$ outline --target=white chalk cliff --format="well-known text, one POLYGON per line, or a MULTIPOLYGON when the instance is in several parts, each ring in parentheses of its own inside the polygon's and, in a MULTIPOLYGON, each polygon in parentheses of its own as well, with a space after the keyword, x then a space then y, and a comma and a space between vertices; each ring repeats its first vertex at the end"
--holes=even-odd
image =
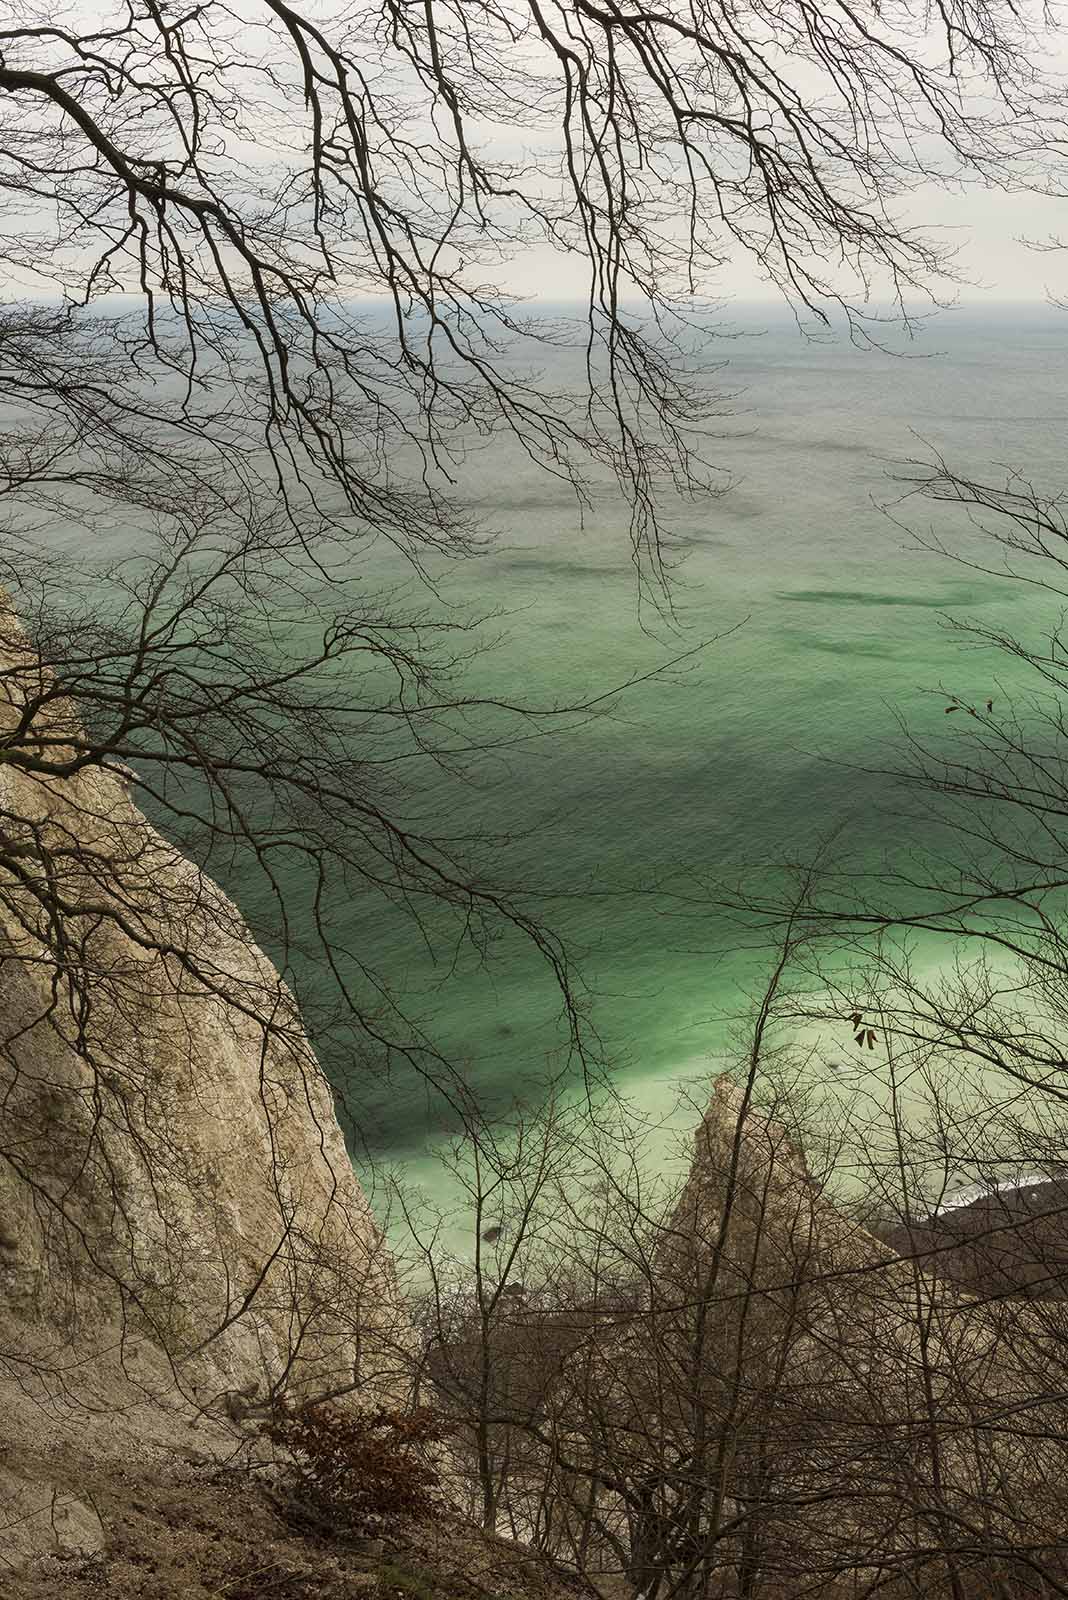
POLYGON ((0 1404, 5 1408, 0 1473, 11 1513, 0 1539, 0 1562, 57 1540, 73 1518, 75 1547, 84 1535, 77 1506, 33 1470, 9 1464, 47 1456, 49 1429, 85 1440, 104 1432, 118 1451, 189 1428, 203 1439, 226 1417, 276 1390, 308 1396, 359 1384, 363 1393, 388 1392, 407 1330, 391 1261, 348 1157, 327 1086, 287 989, 225 894, 148 825, 121 771, 71 760, 79 733, 76 707, 54 696, 29 643, 0 594, 0 1404))

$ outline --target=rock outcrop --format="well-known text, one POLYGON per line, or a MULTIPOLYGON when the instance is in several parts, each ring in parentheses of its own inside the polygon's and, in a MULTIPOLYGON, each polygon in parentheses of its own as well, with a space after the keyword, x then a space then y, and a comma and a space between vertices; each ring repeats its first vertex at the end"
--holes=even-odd
POLYGON ((526 1308, 500 1342, 501 1412, 517 1415, 516 1439, 509 1442, 509 1510, 543 1503, 550 1481, 560 1549, 582 1547, 592 1567, 619 1565, 636 1591, 742 1595, 759 1600, 804 1593, 832 1600, 876 1591, 894 1600, 922 1593, 947 1600, 1033 1595, 1036 1569, 1063 1587, 1061 1455, 1066 1428, 1064 1302, 1030 1303, 971 1293, 883 1243, 819 1182, 788 1119, 789 1099, 770 1109, 727 1075, 714 1080, 686 1180, 666 1216, 634 1217, 620 1235, 630 1272, 600 1284, 597 1302, 562 1310, 526 1308))
POLYGON ((799 1137, 782 1119, 784 1107, 776 1116, 752 1098, 726 1073, 713 1081, 709 1103, 695 1134, 692 1163, 665 1238, 661 1269, 678 1271, 685 1256, 693 1257, 694 1271, 706 1271, 711 1257, 718 1257, 717 1271, 735 1270, 750 1286, 792 1283, 818 1261, 820 1273, 876 1270, 896 1258, 895 1252, 849 1218, 829 1200, 809 1168, 799 1137))
POLYGON ((958 1545, 967 1545, 982 1587, 961 1592, 1010 1592, 995 1583, 1013 1568, 1016 1551, 1042 1539, 1059 1512, 1051 1492, 1065 1424, 1063 1304, 1036 1305, 1006 1299, 1002 1282, 962 1286, 937 1269, 937 1258, 901 1256, 835 1205, 808 1171, 799 1139, 727 1078, 720 1078, 696 1137, 694 1160, 660 1258, 661 1291, 676 1307, 667 1333, 686 1358, 708 1326, 708 1411, 722 1419, 735 1469, 727 1498, 740 1519, 749 1503, 751 1462, 775 1464, 762 1488, 761 1537, 770 1564, 807 1573, 854 1573, 869 1578, 881 1561, 904 1569, 930 1563, 930 1592, 940 1592, 958 1545))
MULTIPOLYGON (((9 610, 0 605, 0 1403, 7 1409, 0 1465, 47 1459, 49 1437, 105 1435, 113 1452, 195 1431, 198 1441, 274 1394, 313 1395, 358 1386, 361 1394, 390 1393, 407 1332, 391 1260, 351 1166, 324 1079, 289 992, 222 891, 155 831, 132 800, 127 772, 84 758, 75 707, 57 695, 9 610)), ((26 1516, 0 1536, 0 1557, 10 1559, 61 1536, 47 1505, 73 1528, 70 1490, 30 1474, 26 1516)), ((92 1534, 90 1512, 72 1533, 76 1544, 92 1534)))

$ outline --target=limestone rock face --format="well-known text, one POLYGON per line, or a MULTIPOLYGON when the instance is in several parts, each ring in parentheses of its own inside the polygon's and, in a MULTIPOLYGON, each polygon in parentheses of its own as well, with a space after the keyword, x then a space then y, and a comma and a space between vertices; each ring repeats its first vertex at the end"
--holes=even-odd
POLYGON ((1026 1544, 1049 1513, 1048 1486, 1057 1473, 1054 1441, 1064 1435, 1063 1348, 1068 1329, 1062 1301, 1038 1308, 1008 1301, 998 1290, 967 1292, 933 1269, 930 1258, 904 1259, 833 1204, 810 1174, 799 1142, 782 1122, 749 1102, 741 1088, 725 1076, 715 1082, 708 1109, 696 1134, 694 1160, 660 1258, 661 1290, 673 1308, 667 1335, 681 1352, 676 1366, 695 1351, 701 1334, 708 1410, 726 1423, 739 1506, 752 1489, 746 1478, 750 1460, 774 1459, 778 1480, 767 1500, 768 1534, 812 1570, 862 1567, 871 1548, 907 1553, 914 1523, 936 1528, 940 1539, 959 1524, 982 1529, 989 1550, 1026 1544), (809 1495, 816 1509, 796 1514, 809 1495))
POLYGON ((0 606, 0 1401, 9 1390, 16 1410, 30 1397, 57 1421, 92 1429, 92 1417, 124 1415, 162 1436, 174 1419, 248 1412, 270 1390, 310 1396, 357 1384, 366 1392, 389 1392, 407 1333, 392 1263, 349 1160, 328 1089, 288 990, 224 893, 150 826, 131 798, 127 773, 73 760, 76 708, 56 697, 11 613, 0 606))
POLYGON ((708 1106, 694 1134, 694 1156, 667 1234, 662 1262, 664 1270, 680 1270, 687 1257, 696 1272, 706 1271, 712 1255, 719 1273, 736 1272, 749 1287, 760 1289, 840 1272, 862 1277, 866 1268, 875 1273, 897 1259, 895 1251, 836 1208, 810 1170, 799 1138, 782 1119, 752 1100, 733 1078, 724 1073, 713 1081, 708 1106))

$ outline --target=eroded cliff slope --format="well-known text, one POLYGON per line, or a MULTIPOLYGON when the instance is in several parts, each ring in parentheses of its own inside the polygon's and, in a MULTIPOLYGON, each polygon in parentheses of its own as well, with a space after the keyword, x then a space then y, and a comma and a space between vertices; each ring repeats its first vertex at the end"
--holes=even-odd
POLYGON ((390 1391, 408 1334, 391 1261, 351 1166, 326 1084, 287 989, 225 894, 152 829, 132 799, 127 775, 91 757, 71 703, 58 695, 0 596, 0 1401, 6 1414, 0 1470, 11 1509, 0 1552, 8 1561, 62 1537, 63 1502, 41 1464, 62 1438, 120 1453, 193 1436, 202 1443, 273 1391, 303 1396, 359 1385, 363 1394, 390 1391))

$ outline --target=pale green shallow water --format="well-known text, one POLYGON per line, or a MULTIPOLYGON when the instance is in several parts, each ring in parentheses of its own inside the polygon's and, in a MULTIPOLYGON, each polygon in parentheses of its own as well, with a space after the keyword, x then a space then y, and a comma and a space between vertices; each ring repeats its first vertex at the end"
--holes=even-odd
MULTIPOLYGON (((1001 310, 946 318, 916 347, 932 355, 903 361, 837 344, 808 345, 782 320, 731 343, 726 384, 741 396, 718 453, 738 487, 711 505, 681 508, 677 523, 689 545, 678 596, 689 635, 700 638, 745 623, 681 678, 634 689, 616 715, 488 771, 482 803, 492 824, 540 828, 509 855, 514 875, 566 890, 671 872, 694 880, 741 860, 757 878, 762 864, 798 855, 828 828, 848 818, 850 847, 873 854, 888 838, 880 781, 842 769, 882 764, 900 712, 920 729, 937 728, 945 701, 923 695, 940 684, 977 699, 991 691, 992 664, 962 650, 941 622, 943 613, 1030 629, 1051 611, 1025 591, 918 554, 872 502, 894 497, 887 459, 923 453, 918 434, 959 465, 988 473, 993 462, 1021 467, 1043 486, 1058 487, 1068 399, 1068 318, 1001 310)), ((656 662, 692 637, 656 645, 641 630, 620 507, 606 499, 580 532, 568 493, 498 450, 474 464, 472 495, 501 536, 496 551, 465 577, 480 603, 510 610, 507 640, 473 671, 474 684, 545 699, 587 692, 656 662)), ((718 1013, 734 1008, 747 961, 732 952, 732 931, 712 912, 682 920, 654 896, 605 900, 581 894, 554 907, 555 922, 586 948, 597 1021, 616 1061, 617 1082, 650 1101, 724 1044, 718 1013)), ((505 1096, 542 1072, 552 1042, 552 994, 532 963, 505 953, 490 973, 461 972, 422 1002, 443 1042, 491 1095, 505 1096)), ((355 1083, 372 1140, 413 1152, 421 1140, 423 1097, 400 1078, 386 1090, 355 1083)), ((436 978, 406 932, 388 950, 415 992, 436 978)), ((377 920, 363 935, 388 948, 388 933, 377 920)), ((916 526, 930 522, 930 510, 915 506, 916 526)))
MULTIPOLYGON (((567 491, 500 446, 472 460, 466 492, 500 535, 495 549, 445 591, 509 613, 501 646, 472 667, 471 688, 545 701, 603 689, 704 637, 737 628, 681 676, 636 687, 612 716, 487 765, 476 804, 490 825, 528 834, 504 854, 511 877, 568 895, 545 909, 584 951, 595 1016, 622 1087, 667 1102, 672 1081, 723 1047, 721 1013, 735 1007, 748 960, 732 952, 732 931, 711 911, 681 919, 656 895, 596 896, 587 889, 670 874, 692 883, 742 860, 753 878, 782 857, 796 857, 832 826, 848 820, 850 847, 871 855, 888 839, 879 781, 844 769, 882 764, 899 712, 920 728, 935 728, 945 703, 922 692, 940 685, 976 700, 991 692, 990 663, 962 651, 940 620, 945 613, 1032 629, 1050 610, 1024 591, 917 553, 872 502, 894 497, 887 459, 924 453, 917 433, 959 466, 990 474, 997 462, 1025 469, 1041 486, 1059 488, 1068 400, 1068 317, 1002 308, 943 317, 903 361, 840 343, 807 344, 781 315, 734 313, 745 332, 721 351, 731 363, 721 382, 739 397, 716 454, 737 485, 715 503, 673 508, 688 552, 677 593, 685 634, 656 641, 641 629, 621 504, 606 492, 582 529, 567 491)), ((551 986, 534 960, 505 944, 489 970, 436 968, 405 923, 383 921, 379 906, 338 905, 335 925, 403 980, 413 1009, 492 1100, 520 1091, 541 1075, 560 1041, 551 986)), ((388 1084, 355 1066, 348 1085, 370 1144, 414 1158, 437 1114, 415 1077, 399 1071, 388 1084)), ((269 946, 271 934, 245 884, 230 885, 269 946)), ((914 506, 916 525, 929 523, 930 512, 914 506)))

